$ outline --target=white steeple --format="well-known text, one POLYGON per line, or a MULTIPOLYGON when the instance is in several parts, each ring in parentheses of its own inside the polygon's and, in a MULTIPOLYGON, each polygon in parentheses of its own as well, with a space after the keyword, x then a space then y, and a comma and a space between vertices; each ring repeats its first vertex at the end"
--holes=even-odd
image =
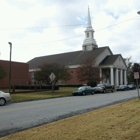
POLYGON ((84 51, 88 51, 93 50, 93 49, 98 47, 94 38, 94 30, 92 28, 90 15, 89 6, 88 8, 88 18, 87 27, 85 31, 85 37, 82 47, 84 51))
POLYGON ((90 15, 89 6, 88 8, 88 17, 87 28, 92 28, 90 15))

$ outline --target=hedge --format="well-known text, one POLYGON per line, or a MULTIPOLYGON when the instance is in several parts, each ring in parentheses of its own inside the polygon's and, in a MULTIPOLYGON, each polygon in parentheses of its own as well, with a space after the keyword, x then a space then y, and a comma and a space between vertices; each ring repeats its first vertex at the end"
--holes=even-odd
MULTIPOLYGON (((23 90, 34 90, 37 89, 35 90, 46 89, 52 89, 52 86, 50 85, 45 85, 47 86, 43 85, 15 85, 11 87, 14 88, 16 91, 16 89, 23 90)), ((55 85, 54 88, 54 90, 59 90, 59 86, 57 85, 55 85)))

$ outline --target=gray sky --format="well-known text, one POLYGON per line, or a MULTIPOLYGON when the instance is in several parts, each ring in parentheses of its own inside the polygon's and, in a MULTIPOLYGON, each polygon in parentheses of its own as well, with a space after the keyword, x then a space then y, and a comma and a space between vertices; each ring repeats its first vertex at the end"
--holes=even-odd
POLYGON ((76 51, 82 49, 82 45, 85 37, 85 33, 84 32, 86 28, 87 20, 88 5, 89 5, 92 24, 93 29, 95 30, 94 37, 99 47, 109 46, 114 54, 122 54, 123 57, 126 58, 131 56, 133 62, 140 62, 140 15, 137 14, 137 11, 140 11, 140 0, 74 0, 10 0, 0 0, 0 54, 0 60, 9 60, 10 48, 8 42, 12 42, 12 61, 22 62, 26 62, 36 57, 60 53, 76 51))

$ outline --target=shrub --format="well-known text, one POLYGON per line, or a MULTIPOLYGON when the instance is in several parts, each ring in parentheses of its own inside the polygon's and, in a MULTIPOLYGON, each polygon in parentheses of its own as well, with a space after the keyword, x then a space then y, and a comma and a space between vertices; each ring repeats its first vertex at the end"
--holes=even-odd
POLYGON ((87 86, 88 85, 92 87, 94 87, 98 84, 97 83, 96 81, 90 81, 92 82, 87 82, 87 86))

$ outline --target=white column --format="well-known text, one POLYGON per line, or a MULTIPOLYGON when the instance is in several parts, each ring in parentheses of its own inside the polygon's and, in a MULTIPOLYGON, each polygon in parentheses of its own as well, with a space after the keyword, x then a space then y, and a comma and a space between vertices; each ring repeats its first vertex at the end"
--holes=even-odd
POLYGON ((123 78, 122 69, 120 69, 120 85, 124 84, 123 83, 123 78))
POLYGON ((115 83, 117 87, 118 85, 118 69, 116 67, 115 74, 115 83))
POLYGON ((126 70, 124 70, 124 84, 127 85, 127 77, 126 70))
MULTIPOLYGON (((100 78, 102 78, 102 72, 102 68, 100 68, 100 78)), ((101 79, 100 83, 102 83, 102 79, 101 79)))
POLYGON ((114 77, 113 68, 111 66, 110 71, 111 76, 110 74, 111 78, 110 76, 111 81, 111 85, 114 85, 114 77))

